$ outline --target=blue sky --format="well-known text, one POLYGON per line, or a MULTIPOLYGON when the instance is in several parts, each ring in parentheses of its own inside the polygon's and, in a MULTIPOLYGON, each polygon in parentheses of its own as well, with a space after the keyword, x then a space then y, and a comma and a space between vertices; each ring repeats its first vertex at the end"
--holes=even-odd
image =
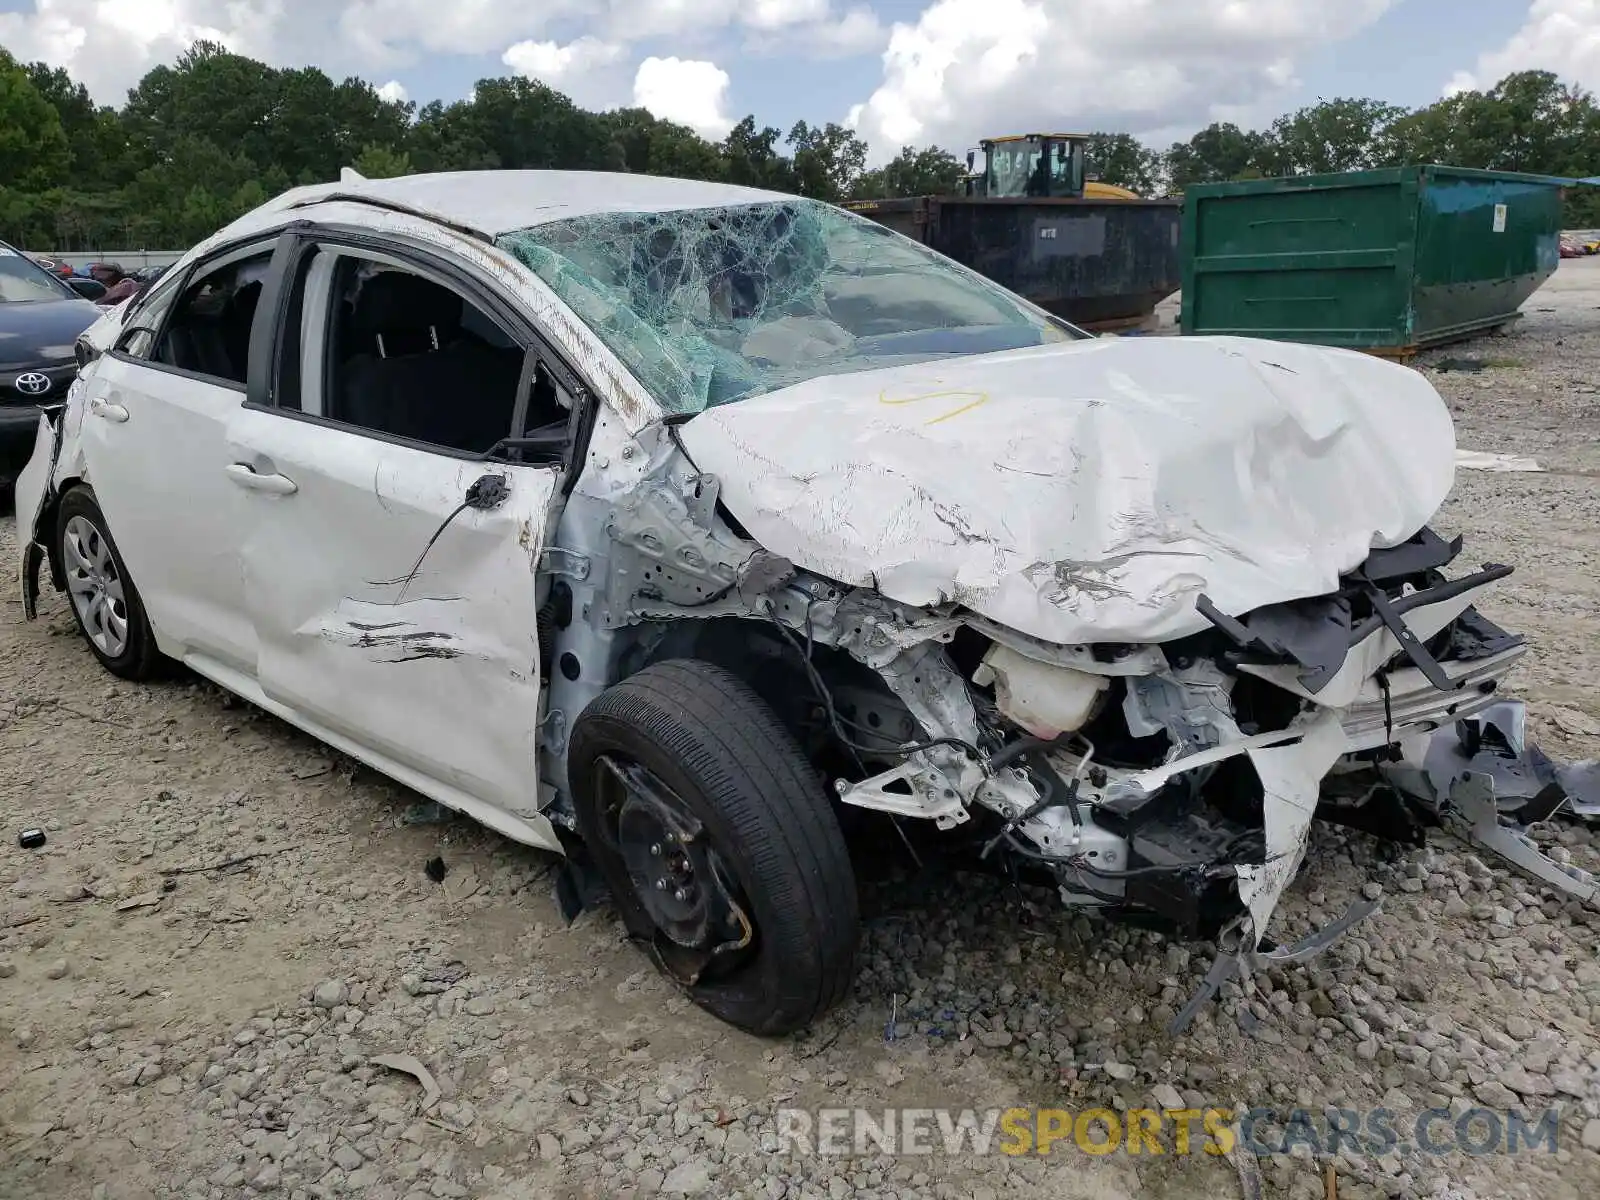
POLYGON ((1405 0, 1347 41, 1309 52, 1299 65, 1304 84, 1297 91, 1296 102, 1311 102, 1318 96, 1361 95, 1412 107, 1431 102, 1458 71, 1472 68, 1481 53, 1505 45, 1527 20, 1530 4, 1516 0, 1405 0))
POLYGON ((853 122, 881 157, 907 142, 963 149, 983 135, 1048 125, 1122 129, 1162 144, 1219 118, 1255 125, 1319 96, 1370 96, 1408 105, 1425 104, 1453 86, 1487 85, 1509 70, 1543 66, 1590 87, 1600 86, 1600 0, 1024 0, 543 0, 533 7, 491 0, 79 0, 0 0, 0 42, 20 57, 67 66, 103 101, 116 102, 144 72, 203 35, 279 65, 314 63, 336 75, 358 74, 418 102, 461 99, 482 76, 518 73, 541 79, 592 108, 638 103, 714 137, 746 112, 785 130, 796 120, 853 122))

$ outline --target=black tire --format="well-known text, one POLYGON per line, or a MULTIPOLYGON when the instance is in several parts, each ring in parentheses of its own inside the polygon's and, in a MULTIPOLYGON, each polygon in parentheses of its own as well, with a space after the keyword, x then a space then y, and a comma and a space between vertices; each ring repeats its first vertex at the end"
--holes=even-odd
MULTIPOLYGON (((637 894, 609 823, 602 757, 628 760, 656 776, 704 825, 710 841, 748 904, 756 933, 746 957, 725 973, 684 985, 693 1000, 714 1015, 752 1033, 771 1036, 804 1028, 844 997, 853 979, 859 919, 856 885, 842 831, 824 787, 792 737, 754 691, 729 671, 697 659, 657 663, 605 691, 583 711, 573 730, 568 764, 579 828, 634 939, 651 947, 658 937, 657 927, 637 894)), ((651 953, 659 967, 673 975, 660 953, 651 953)))
POLYGON ((101 664, 114 675, 132 681, 147 680, 158 674, 166 662, 157 647, 154 635, 137 589, 109 532, 109 527, 92 491, 87 485, 76 485, 66 492, 59 505, 55 529, 55 551, 63 556, 63 565, 69 582, 68 603, 84 640, 101 664), (127 623, 125 645, 119 653, 109 654, 96 644, 71 596, 72 564, 65 547, 69 525, 75 517, 87 522, 108 551, 123 593, 121 611, 127 623))

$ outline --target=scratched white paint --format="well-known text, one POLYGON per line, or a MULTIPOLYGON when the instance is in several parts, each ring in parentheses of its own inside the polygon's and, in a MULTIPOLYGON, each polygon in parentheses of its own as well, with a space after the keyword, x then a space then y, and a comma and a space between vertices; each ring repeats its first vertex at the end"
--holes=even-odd
POLYGON ((1356 353, 1242 338, 1101 339, 818 379, 702 413, 678 431, 697 467, 721 477, 723 503, 762 546, 822 575, 918 606, 955 601, 1013 629, 1059 644, 1163 641, 1204 629, 1194 601, 1202 591, 1228 614, 1329 591, 1375 547, 1402 543, 1433 516, 1453 483, 1454 434, 1447 410, 1432 386, 1417 372, 1356 353))
POLYGON ((448 172, 314 185, 294 200, 297 205, 346 198, 373 200, 397 206, 492 237, 554 221, 603 213, 655 213, 790 200, 791 196, 742 186, 639 174, 574 171, 509 170, 448 172))
POLYGON ((514 813, 530 807, 536 780, 534 734, 538 713, 537 582, 530 565, 539 551, 558 475, 553 469, 467 461, 242 408, 228 425, 232 456, 287 475, 299 485, 293 496, 246 493, 236 554, 243 574, 245 604, 258 639, 251 672, 265 696, 320 727, 341 734, 488 806, 514 813), (474 481, 487 473, 507 477, 511 495, 492 511, 458 508, 474 481))

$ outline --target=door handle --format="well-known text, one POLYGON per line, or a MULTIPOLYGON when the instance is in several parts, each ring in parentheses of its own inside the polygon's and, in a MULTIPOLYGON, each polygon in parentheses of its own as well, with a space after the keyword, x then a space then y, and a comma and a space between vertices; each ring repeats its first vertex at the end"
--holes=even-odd
POLYGON ((98 396, 90 401, 89 408, 94 415, 114 423, 123 423, 128 421, 130 414, 124 405, 112 403, 98 396))
POLYGON ((298 490, 296 482, 281 474, 272 473, 264 474, 258 473, 246 463, 237 462, 227 465, 226 471, 232 481, 244 488, 279 495, 290 495, 298 490))

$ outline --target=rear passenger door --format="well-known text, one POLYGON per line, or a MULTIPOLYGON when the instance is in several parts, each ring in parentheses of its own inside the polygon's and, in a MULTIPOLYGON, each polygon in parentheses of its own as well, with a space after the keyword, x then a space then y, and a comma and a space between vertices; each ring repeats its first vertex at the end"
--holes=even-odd
POLYGON ((443 258, 413 248, 321 238, 298 234, 272 302, 279 319, 270 375, 252 379, 251 396, 229 427, 230 477, 250 509, 241 550, 245 594, 258 645, 256 675, 263 701, 303 727, 438 800, 527 843, 554 846, 553 830, 539 812, 535 754, 540 692, 537 565, 546 530, 553 525, 563 450, 492 451, 551 397, 533 392, 544 357, 510 304, 443 258))
POLYGON ((80 438, 88 479, 149 616, 162 650, 209 675, 254 669, 254 628, 245 611, 237 553, 239 504, 223 472, 227 428, 245 400, 251 330, 274 248, 271 242, 227 249, 158 287, 129 315, 115 343, 84 381, 87 392, 80 438))

